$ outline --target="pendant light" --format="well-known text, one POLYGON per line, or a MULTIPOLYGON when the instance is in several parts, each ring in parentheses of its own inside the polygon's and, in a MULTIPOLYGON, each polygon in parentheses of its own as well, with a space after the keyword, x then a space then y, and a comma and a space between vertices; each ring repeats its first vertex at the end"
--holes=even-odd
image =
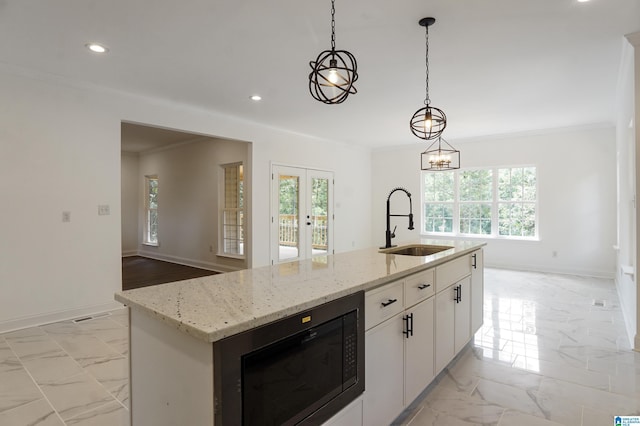
POLYGON ((429 27, 435 23, 435 18, 429 17, 419 20, 419 25, 424 26, 426 30, 426 94, 424 102, 425 106, 417 111, 415 113, 411 119, 410 124, 411 131, 418 137, 425 140, 433 140, 439 138, 446 127, 447 123, 445 113, 441 110, 430 105, 429 90, 429 63, 428 59, 429 47, 429 27))
POLYGON ((430 146, 421 155, 421 170, 428 171, 439 171, 459 169, 460 167, 460 151, 451 146, 446 140, 445 141, 440 135, 437 140, 432 142, 430 146))
POLYGON ((314 99, 327 104, 338 104, 344 102, 349 94, 354 94, 358 92, 353 85, 358 77, 355 57, 348 51, 335 49, 335 0, 331 0, 331 50, 326 50, 320 53, 315 61, 311 61, 310 64, 312 71, 309 75, 309 90, 314 99))

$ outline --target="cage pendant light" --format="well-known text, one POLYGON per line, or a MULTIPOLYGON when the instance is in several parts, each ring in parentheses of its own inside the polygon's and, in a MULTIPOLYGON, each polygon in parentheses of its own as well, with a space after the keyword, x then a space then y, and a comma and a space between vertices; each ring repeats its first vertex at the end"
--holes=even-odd
POLYGON ((447 123, 446 116, 442 110, 430 105, 431 101, 429 97, 429 62, 428 58, 429 50, 429 27, 435 23, 435 18, 429 17, 419 20, 419 25, 424 26, 426 31, 426 94, 424 102, 425 106, 414 113, 410 122, 410 127, 413 134, 422 139, 427 140, 433 140, 439 138, 446 127, 447 123))
POLYGON ((437 140, 433 141, 429 147, 421 155, 421 170, 428 171, 439 171, 459 169, 460 167, 460 151, 456 149, 440 136, 437 140))
POLYGON ((358 93, 354 85, 358 77, 357 70, 357 64, 354 55, 347 51, 335 49, 335 0, 331 0, 331 50, 325 50, 320 53, 315 61, 311 61, 310 64, 312 71, 309 75, 309 90, 313 98, 326 104, 339 104, 343 102, 347 99, 348 95, 358 93))

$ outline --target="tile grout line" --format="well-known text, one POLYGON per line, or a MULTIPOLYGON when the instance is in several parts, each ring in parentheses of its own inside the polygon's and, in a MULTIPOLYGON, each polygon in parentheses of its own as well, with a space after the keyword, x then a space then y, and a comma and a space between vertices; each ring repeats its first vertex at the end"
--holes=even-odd
MULTIPOLYGON (((21 368, 25 371, 42 396, 42 397, 47 403, 64 425, 66 425, 66 423, 58 411, 49 399, 41 387, 37 382, 31 373, 26 367, 21 357, 18 356, 11 346, 9 342, 5 339, 9 348, 20 363, 21 368)), ((45 330, 40 330, 42 331, 47 335, 45 330)), ((23 404, 22 406, 30 404, 23 404)), ((32 403, 38 400, 30 402, 32 403)), ((38 329, 41 327, 37 327, 38 329)), ((54 343, 58 344, 57 342, 54 343)))

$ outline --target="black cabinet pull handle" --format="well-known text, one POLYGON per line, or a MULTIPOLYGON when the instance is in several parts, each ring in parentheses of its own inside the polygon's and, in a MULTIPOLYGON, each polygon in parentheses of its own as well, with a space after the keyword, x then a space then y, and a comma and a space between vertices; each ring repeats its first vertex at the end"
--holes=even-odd
POLYGON ((403 333, 407 339, 408 338, 409 338, 410 333, 409 328, 410 330, 409 321, 409 315, 407 315, 403 317, 404 324, 404 328, 403 333))
POLYGON ((460 285, 458 286, 457 297, 457 303, 460 303, 461 301, 462 289, 462 285, 460 285))
POLYGON ((409 313, 410 321, 410 335, 413 336, 413 313, 411 313, 410 315, 409 313))
POLYGON ((418 289, 421 290, 423 290, 430 287, 432 285, 430 284, 420 284, 422 285, 418 285, 418 289))
POLYGON ((455 288, 454 286, 454 298, 453 300, 457 302, 455 303, 459 303, 458 298, 458 293, 459 289, 457 285, 455 288))
POLYGON ((413 313, 411 313, 403 317, 403 321, 405 322, 405 329, 402 333, 408 338, 413 335, 413 313))
POLYGON ((477 269, 477 254, 473 254, 472 257, 473 261, 472 259, 472 267, 475 269, 477 269))
POLYGON ((390 299, 386 302, 383 302, 381 303, 382 307, 386 307, 398 301, 396 300, 398 299, 390 299))

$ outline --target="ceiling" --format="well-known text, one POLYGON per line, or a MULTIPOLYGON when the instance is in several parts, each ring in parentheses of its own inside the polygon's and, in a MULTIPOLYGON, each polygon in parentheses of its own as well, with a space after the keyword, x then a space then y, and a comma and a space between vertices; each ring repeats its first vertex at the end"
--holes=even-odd
POLYGON ((418 20, 429 15, 438 20, 429 30, 430 96, 433 105, 445 111, 449 123, 444 135, 449 140, 480 136, 614 122, 616 87, 624 34, 640 31, 640 0, 592 0, 583 4, 573 0, 336 0, 336 48, 353 52, 358 62, 357 92, 340 105, 326 105, 314 100, 308 92, 309 62, 330 46, 330 0, 305 0, 52 0, 46 1, 0 0, 0 62, 8 69, 71 79, 204 108, 308 135, 372 147, 403 145, 420 141, 409 132, 409 119, 423 104, 425 93, 425 33, 418 20), (109 54, 95 55, 85 48, 86 42, 101 42, 110 48, 109 54), (248 98, 257 93, 264 98, 258 103, 248 98))

